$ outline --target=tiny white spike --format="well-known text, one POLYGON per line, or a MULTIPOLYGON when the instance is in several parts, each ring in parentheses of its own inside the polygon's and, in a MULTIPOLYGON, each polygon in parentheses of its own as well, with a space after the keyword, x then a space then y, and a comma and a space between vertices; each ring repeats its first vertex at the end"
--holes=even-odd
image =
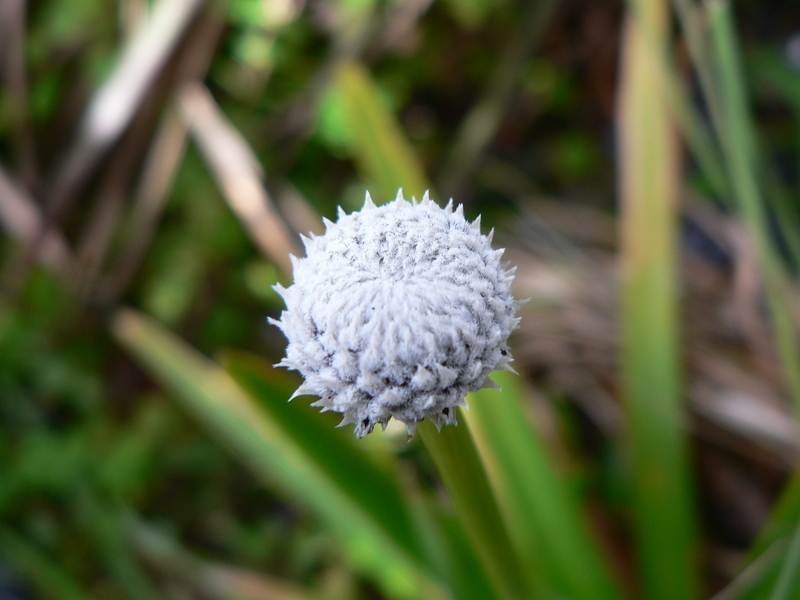
POLYGON ((494 389, 500 391, 501 391, 501 387, 494 381, 489 377, 487 376, 481 388, 482 389, 494 389))
POLYGON ((290 396, 289 401, 290 401, 297 397, 305 395, 315 395, 314 386, 307 384, 309 383, 304 383, 290 396))
POLYGON ((493 239, 494 233, 495 232, 494 228, 492 228, 487 235, 487 236, 489 243, 491 243, 493 239))
POLYGON ((267 318, 268 323, 281 329, 281 331, 285 331, 284 326, 284 324, 280 321, 271 317, 267 318))
POLYGON ((456 207, 455 214, 458 216, 463 218, 464 215, 463 210, 463 204, 460 204, 456 207))
POLYGON ((299 236, 303 244, 305 249, 308 250, 310 245, 313 240, 309 237, 303 234, 300 234, 299 236))
POLYGON ((431 202, 430 197, 429 190, 426 190, 423 195, 422 200, 422 204, 424 205, 431 202))
POLYGON ((452 212, 453 210, 453 200, 454 199, 450 198, 444 210, 448 212, 452 212))
POLYGON ((344 210, 341 206, 337 206, 337 211, 338 219, 341 220, 348 215, 346 213, 344 210))
POLYGON ((515 311, 518 310, 523 306, 529 302, 533 300, 529 297, 521 300, 514 300, 513 305, 515 311))
MULTIPOLYGON (((472 226, 473 229, 479 232, 480 231, 481 221, 481 215, 478 215, 476 219, 473 221, 472 226)), ((490 232, 489 236, 490 242, 491 240, 491 234, 490 232)))
POLYGON ((355 432, 356 437, 361 438, 369 434, 373 431, 375 423, 371 418, 366 418, 359 421, 356 426, 355 432))
POLYGON ((404 422, 407 428, 408 440, 410 441, 414 436, 419 423, 418 421, 412 421, 408 422, 404 422))
POLYGON ((505 252, 505 248, 500 248, 495 250, 494 249, 494 254, 497 259, 501 259, 505 252))
POLYGON ((331 220, 325 217, 322 218, 323 222, 326 228, 326 229, 330 229, 334 224, 331 220))
POLYGON ((289 254, 289 256, 293 271, 293 273, 296 273, 300 259, 296 256, 292 254, 289 254))
POLYGON ((399 188, 398 192, 395 199, 396 202, 402 202, 404 201, 403 190, 402 188, 399 188))
POLYGON ((369 192, 368 190, 365 195, 364 209, 371 209, 376 208, 376 206, 373 201, 369 192))

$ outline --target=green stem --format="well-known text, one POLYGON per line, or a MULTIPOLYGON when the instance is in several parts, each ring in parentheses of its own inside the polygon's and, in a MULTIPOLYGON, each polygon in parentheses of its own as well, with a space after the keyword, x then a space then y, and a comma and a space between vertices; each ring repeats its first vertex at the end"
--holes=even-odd
POLYGON ((449 493, 456 513, 476 550, 499 597, 507 600, 533 597, 532 590, 528 590, 507 530, 491 488, 488 478, 468 428, 464 426, 443 428, 441 432, 437 432, 434 426, 427 420, 419 424, 418 433, 432 458, 449 493))

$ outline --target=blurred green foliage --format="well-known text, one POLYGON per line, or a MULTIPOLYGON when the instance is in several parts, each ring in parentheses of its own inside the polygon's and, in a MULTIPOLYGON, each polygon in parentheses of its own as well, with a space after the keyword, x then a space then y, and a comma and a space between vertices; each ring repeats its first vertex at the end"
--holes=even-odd
MULTIPOLYGON (((476 393, 460 427, 436 432, 428 422, 412 442, 396 427, 361 440, 303 402, 286 403, 299 378, 273 368, 286 342, 266 321, 283 307, 272 285, 292 280, 269 252, 261 254, 229 188, 218 187, 219 166, 197 140, 210 121, 192 121, 183 84, 199 80, 258 160, 253 170, 276 209, 270 218, 294 238, 336 215, 336 208, 358 209, 366 187, 381 204, 402 188, 415 197, 436 185, 436 200, 454 195, 471 219, 480 214, 530 266, 544 261, 526 250, 538 242, 532 208, 541 197, 558 197, 579 223, 579 206, 589 205, 641 232, 645 244, 663 234, 677 248, 682 234, 615 205, 617 180, 671 167, 664 155, 619 164, 613 129, 622 22, 637 12, 623 3, 518 3, 507 0, 233 0, 194 3, 190 0, 42 0, 28 3, 7 1, 0 21, 0 132, 0 258, 0 596, 52 599, 451 598, 455 600, 675 598, 699 576, 704 597, 725 586, 725 600, 798 598, 800 485, 795 477, 745 559, 699 527, 699 539, 679 540, 670 555, 689 559, 691 572, 642 576, 641 565, 669 565, 655 544, 635 542, 633 512, 657 522, 667 513, 637 497, 626 441, 604 435, 565 390, 549 389, 557 408, 539 420, 542 399, 527 386, 540 375, 532 368, 498 378, 505 390, 476 393), (129 116, 132 123, 120 138, 81 137, 96 92, 115 74, 125 50, 165 4, 196 11, 129 116), (180 123, 174 160, 149 163, 168 124, 180 123), (749 568, 739 577, 706 573, 735 553, 749 568), (50 233, 64 242, 65 262, 38 261, 50 233)), ((691 186, 742 220, 755 244, 782 363, 775 369, 798 390, 796 284, 800 214, 797 204, 799 69, 771 43, 756 39, 758 19, 791 35, 784 7, 767 16, 745 5, 741 39, 728 1, 673 0, 669 47, 652 62, 668 74, 663 95, 691 158, 675 187, 691 186), (695 90, 676 67, 675 55, 685 56, 699 80, 695 90)), ((670 361, 692 359, 675 327, 654 335, 653 310, 661 298, 656 288, 632 295, 641 319, 623 316, 637 332, 620 367, 633 369, 646 408, 655 369, 634 369, 650 343, 670 361)), ((674 434, 678 445, 691 442, 688 431, 647 415, 633 426, 657 441, 674 434)), ((682 468, 660 483, 702 495, 696 471, 682 468)), ((691 510, 659 523, 659 535, 696 529, 691 510)), ((685 414, 682 374, 665 369, 676 413, 685 414)), ((677 454, 659 445, 653 476, 677 454)), ((622 401, 623 430, 634 411, 622 401)), ((555 260, 563 269, 581 250, 555 260)), ((673 276, 668 269, 651 275, 662 283, 673 276)), ((511 346, 529 347, 524 331, 511 346)), ((639 255, 626 245, 623 260, 639 255)), ((231 143, 217 128, 217 144, 231 143)))

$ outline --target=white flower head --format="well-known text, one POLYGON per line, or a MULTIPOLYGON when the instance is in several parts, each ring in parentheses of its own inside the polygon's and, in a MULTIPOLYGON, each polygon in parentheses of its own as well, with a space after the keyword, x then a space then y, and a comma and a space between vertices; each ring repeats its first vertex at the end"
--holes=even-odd
POLYGON ((510 291, 515 269, 505 269, 499 262, 503 251, 491 248, 491 237, 480 233, 480 218, 471 224, 464 218, 462 206, 441 208, 425 194, 421 203, 404 201, 401 190, 394 201, 376 208, 367 192, 364 208, 347 216, 340 208, 337 223, 326 221, 326 234, 304 240, 308 257, 294 260, 294 284, 288 288, 276 286, 287 306, 279 321, 272 320, 288 337, 287 357, 278 365, 298 370, 306 380, 292 396, 316 395, 321 398, 312 405, 344 414, 343 424, 354 423, 358 438, 370 433, 377 422, 384 427, 392 417, 405 423, 411 436, 421 420, 428 417, 438 426, 456 423, 455 406, 465 406, 465 394, 486 387, 496 387, 488 373, 500 368, 511 369, 507 339, 520 320, 515 315, 517 305, 510 291))

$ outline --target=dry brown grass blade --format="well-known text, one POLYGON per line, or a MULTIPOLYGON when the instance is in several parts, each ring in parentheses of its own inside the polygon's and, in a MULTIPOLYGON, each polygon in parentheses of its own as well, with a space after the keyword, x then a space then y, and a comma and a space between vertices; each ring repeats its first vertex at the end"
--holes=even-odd
POLYGON ((207 0, 159 0, 152 9, 150 17, 124 48, 116 67, 108 79, 97 91, 89 103, 78 126, 75 138, 52 179, 45 187, 42 216, 37 234, 28 241, 20 257, 11 267, 12 276, 3 281, 9 289, 19 288, 44 243, 73 203, 77 200, 93 173, 139 112, 158 75, 162 72, 207 0))
MULTIPOLYGON (((15 238, 24 244, 32 243, 41 230, 42 217, 37 205, 22 188, 15 183, 2 167, 0 167, 0 224, 15 238)), ((67 281, 71 280, 71 276, 75 271, 75 261, 64 237, 58 231, 50 230, 38 247, 37 260, 67 281)))
POLYGON ((207 0, 160 0, 154 7, 147 22, 137 33, 124 50, 117 67, 109 78, 95 94, 81 121, 75 142, 56 178, 47 202, 49 211, 58 213, 81 186, 111 145, 119 138, 135 116, 148 91, 201 8, 206 4, 207 0))
POLYGON ((288 183, 276 195, 275 199, 280 212, 285 218, 287 223, 293 231, 318 235, 324 234, 325 228, 321 215, 312 207, 298 189, 288 183))
POLYGON ((134 196, 132 209, 122 241, 123 251, 118 262, 101 285, 99 293, 103 301, 114 301, 123 293, 134 277, 155 233, 156 227, 184 154, 187 137, 186 127, 182 119, 173 113, 169 113, 157 133, 143 168, 141 180, 134 196))
POLYGON ((132 126, 111 153, 105 162, 102 174, 92 201, 93 205, 83 225, 75 246, 79 268, 79 293, 86 297, 93 295, 96 282, 103 267, 110 247, 122 216, 129 193, 129 189, 135 180, 138 167, 150 141, 154 113, 157 107, 155 102, 148 102, 148 110, 144 110, 137 114, 132 126))
POLYGON ((263 186, 261 166, 245 140, 226 119, 205 87, 196 83, 186 85, 180 96, 183 113, 189 128, 231 208, 245 227, 257 247, 286 273, 291 273, 290 254, 301 255, 302 250, 279 216, 268 193, 263 186))
MULTIPOLYGON (((779 485, 800 459, 800 433, 792 420, 774 350, 765 356, 759 342, 767 318, 759 299, 741 293, 741 274, 749 260, 738 243, 739 231, 733 216, 710 205, 690 202, 683 214, 687 235, 681 264, 683 317, 686 327, 686 390, 692 415, 688 423, 707 515, 711 514, 709 562, 720 581, 729 581, 742 566, 742 540, 750 540, 762 527, 779 485), (757 326, 740 318, 744 306, 760 321, 757 326)), ((592 424, 590 432, 600 431, 606 443, 618 439, 619 409, 617 369, 618 341, 616 243, 608 216, 585 211, 575 212, 568 203, 553 204, 539 200, 533 205, 538 214, 538 236, 527 235, 526 249, 507 252, 519 267, 516 280, 518 297, 530 297, 515 345, 515 356, 525 372, 534 373, 536 382, 557 397, 567 397, 592 424), (564 240, 575 248, 565 253, 564 240)), ((524 211, 517 226, 520 232, 532 231, 524 211)))
POLYGON ((224 28, 224 22, 214 10, 208 10, 192 27, 169 69, 154 83, 147 100, 119 144, 115 146, 104 170, 95 201, 94 213, 85 226, 77 246, 82 267, 81 277, 86 295, 97 294, 100 301, 113 300, 122 292, 142 259, 181 162, 186 135, 184 122, 173 113, 166 117, 167 123, 156 133, 156 120, 164 105, 172 103, 175 93, 184 82, 203 79, 207 73, 219 38, 224 28), (119 261, 126 263, 124 270, 111 269, 109 276, 117 281, 115 289, 111 289, 103 282, 98 290, 97 280, 106 263, 114 234, 118 233, 120 222, 126 213, 124 205, 129 196, 136 171, 143 161, 142 172, 134 201, 133 217, 140 219, 128 223, 119 261))

